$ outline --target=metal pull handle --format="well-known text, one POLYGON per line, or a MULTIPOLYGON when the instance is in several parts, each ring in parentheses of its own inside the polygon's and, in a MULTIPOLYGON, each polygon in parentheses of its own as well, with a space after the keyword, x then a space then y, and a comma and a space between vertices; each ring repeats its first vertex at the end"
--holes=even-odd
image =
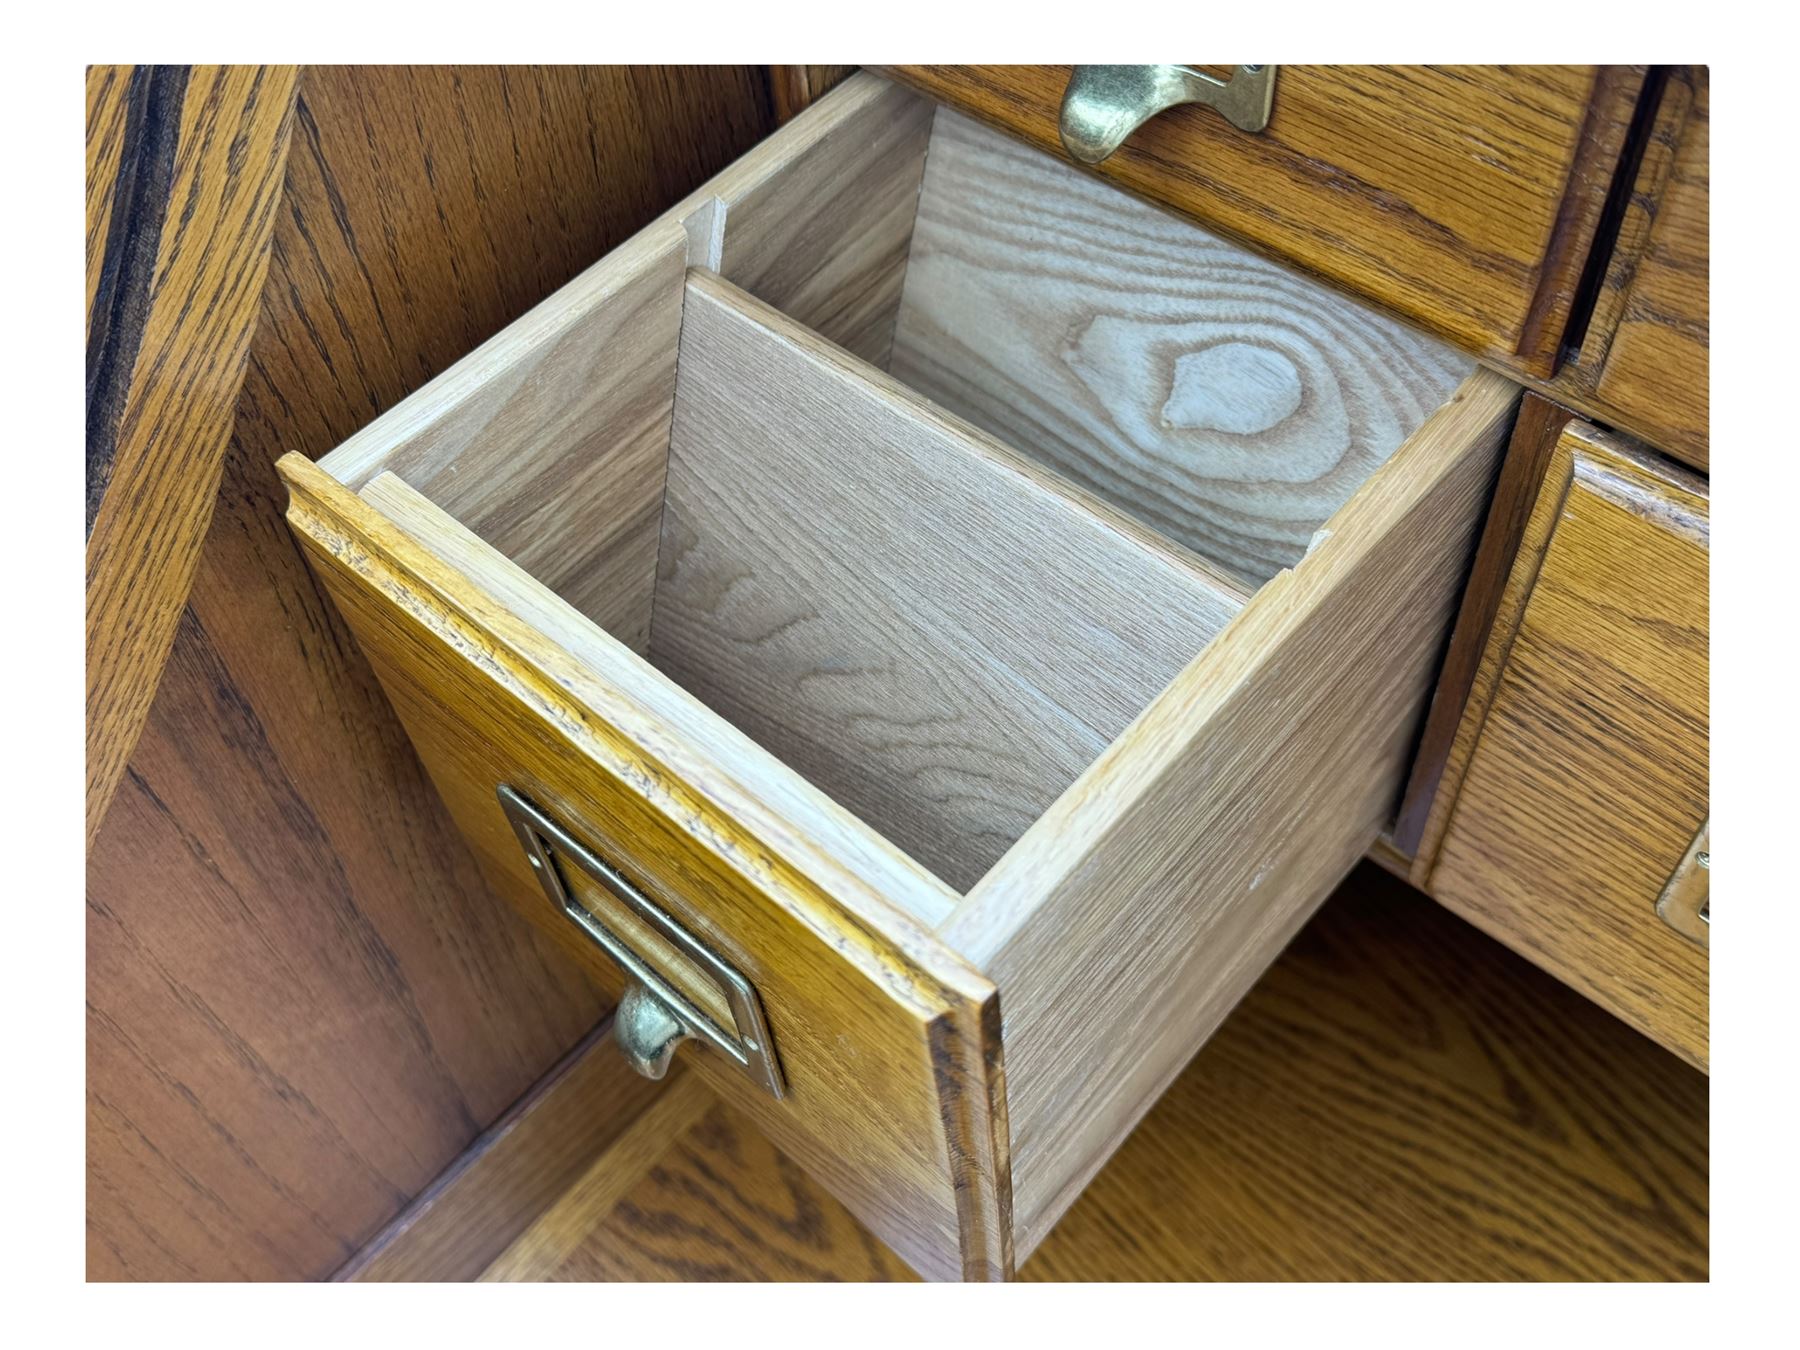
POLYGON ((1255 134, 1266 128, 1271 116, 1277 67, 1273 65, 1241 65, 1227 81, 1185 65, 1076 65, 1061 105, 1060 126, 1062 142, 1076 161, 1090 166, 1101 163, 1147 120, 1179 104, 1198 103, 1213 107, 1238 129, 1255 134))
POLYGON ((648 1078, 658 1080, 664 1077, 677 1047, 690 1036, 687 1027, 656 994, 643 985, 632 982, 623 995, 615 1012, 613 1036, 626 1061, 635 1071, 648 1078))
POLYGON ((777 1099, 784 1097, 783 1080, 758 995, 745 977, 612 866, 515 789, 501 784, 497 796, 551 904, 624 972, 629 982, 615 1015, 614 1040, 631 1067, 648 1078, 662 1079, 679 1044, 691 1039, 719 1052, 777 1099))

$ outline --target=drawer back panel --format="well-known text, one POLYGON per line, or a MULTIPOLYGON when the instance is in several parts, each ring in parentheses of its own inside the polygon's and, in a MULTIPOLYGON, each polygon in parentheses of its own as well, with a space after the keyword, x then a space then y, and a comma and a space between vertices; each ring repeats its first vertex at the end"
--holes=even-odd
POLYGON ((1314 533, 1474 369, 1468 356, 954 112, 941 108, 934 121, 890 367, 896 377, 1254 585, 1302 558, 1314 533))

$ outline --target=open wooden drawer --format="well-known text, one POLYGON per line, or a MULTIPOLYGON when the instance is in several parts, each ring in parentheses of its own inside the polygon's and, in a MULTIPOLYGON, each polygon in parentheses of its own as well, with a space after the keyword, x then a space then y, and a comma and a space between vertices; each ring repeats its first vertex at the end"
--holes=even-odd
POLYGON ((1435 343, 867 74, 853 81, 319 464, 283 459, 297 529, 497 891, 624 987, 600 939, 627 946, 702 1045, 681 1055, 924 1274, 1000 1278, 1023 1258, 1391 815, 1514 405, 1515 388, 1435 343))

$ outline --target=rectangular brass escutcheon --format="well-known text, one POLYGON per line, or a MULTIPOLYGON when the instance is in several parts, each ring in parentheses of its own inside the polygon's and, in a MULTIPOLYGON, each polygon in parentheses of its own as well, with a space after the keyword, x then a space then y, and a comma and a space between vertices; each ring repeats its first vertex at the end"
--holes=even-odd
POLYGON ((746 979, 610 863, 596 854, 525 796, 506 784, 498 787, 497 796, 553 906, 572 922, 628 976, 664 1006, 687 1034, 718 1051, 778 1100, 784 1095, 782 1077, 758 995, 746 979))

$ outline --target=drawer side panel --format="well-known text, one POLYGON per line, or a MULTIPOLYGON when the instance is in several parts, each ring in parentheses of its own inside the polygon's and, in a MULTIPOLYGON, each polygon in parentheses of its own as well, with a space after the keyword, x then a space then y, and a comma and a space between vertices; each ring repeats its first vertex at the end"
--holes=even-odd
POLYGON ((1485 371, 1474 376, 1331 521, 1329 537, 1296 569, 1276 577, 979 884, 939 933, 1003 988, 1018 1260, 1023 1261, 1142 1115, 1323 898, 1359 859, 1393 812, 1518 395, 1517 387, 1485 371))

